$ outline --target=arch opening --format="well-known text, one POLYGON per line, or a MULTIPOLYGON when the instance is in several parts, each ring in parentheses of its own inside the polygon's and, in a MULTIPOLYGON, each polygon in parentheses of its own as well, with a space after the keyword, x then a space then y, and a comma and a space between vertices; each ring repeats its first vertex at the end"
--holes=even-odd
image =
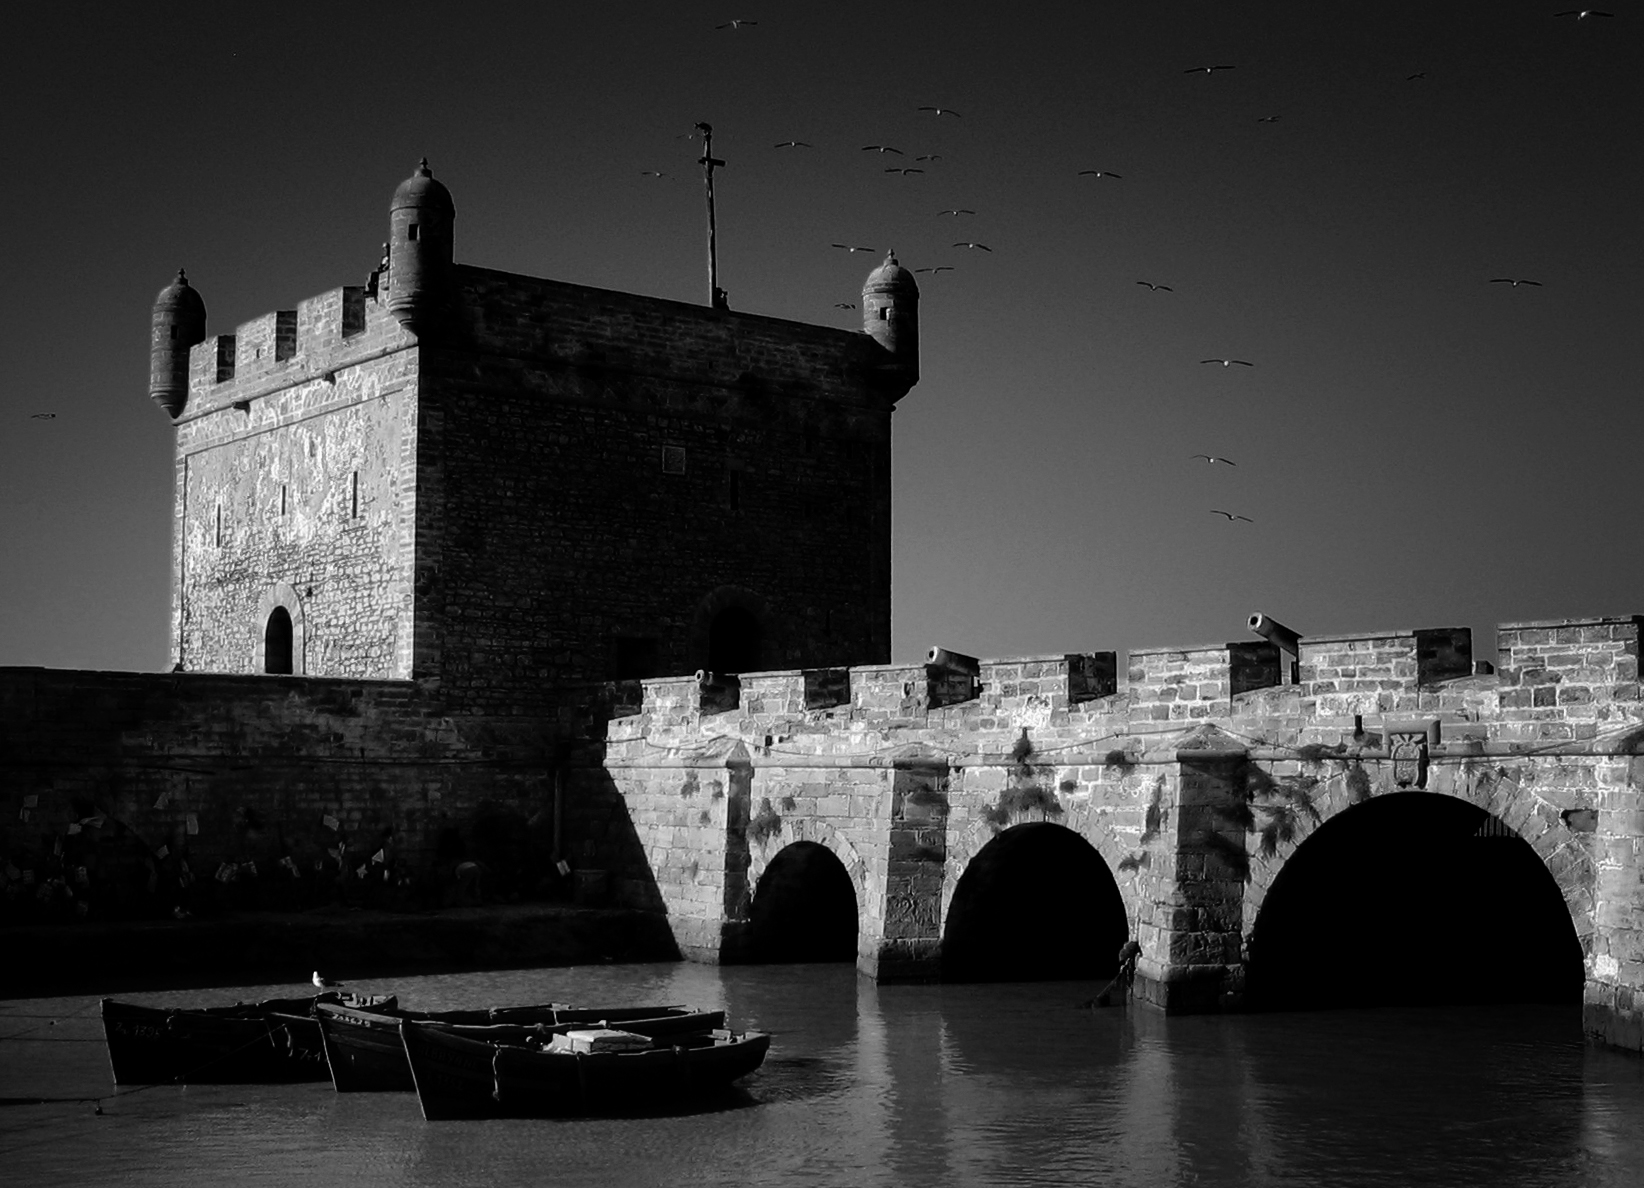
POLYGON ((942 977, 948 981, 1024 981, 1108 978, 1117 972, 1118 952, 1129 938, 1128 918, 1118 886, 1102 857, 1080 834, 1052 823, 1027 823, 1010 828, 989 841, 968 864, 955 889, 944 927, 941 955, 942 977))
POLYGON ((733 605, 724 607, 715 613, 709 624, 708 639, 708 670, 715 673, 734 674, 759 670, 761 666, 762 630, 758 618, 744 606, 733 605))
POLYGON ((749 958, 756 962, 855 962, 858 944, 858 909, 855 889, 846 867, 830 849, 816 842, 801 841, 788 845, 773 858, 761 875, 750 907, 749 958))
POLYGON ((1270 1009, 1509 1002, 1580 1002, 1584 980, 1583 952, 1566 904, 1555 879, 1530 845, 1484 810, 1451 796, 1408 791, 1358 804, 1322 825, 1289 858, 1266 895, 1250 940, 1246 998, 1253 1007, 1270 1009))
POLYGON ((265 626, 264 647, 264 672, 268 674, 293 674, 293 625, 289 611, 283 606, 277 606, 270 612, 265 626))

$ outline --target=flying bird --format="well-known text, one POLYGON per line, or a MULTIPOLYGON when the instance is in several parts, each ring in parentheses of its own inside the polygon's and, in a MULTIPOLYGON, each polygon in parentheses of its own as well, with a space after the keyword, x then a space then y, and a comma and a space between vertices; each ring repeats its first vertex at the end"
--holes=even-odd
POLYGON ((840 302, 834 304, 834 308, 847 310, 857 308, 856 303, 840 302))
POLYGON ((961 114, 951 109, 946 109, 934 106, 922 106, 917 109, 923 112, 930 112, 939 115, 950 115, 959 118, 961 114))
POLYGON ((1251 362, 1235 359, 1206 359, 1199 361, 1203 364, 1219 364, 1225 367, 1236 364, 1248 367, 1255 366, 1251 362))
POLYGON ((1553 14, 1554 18, 1574 17, 1579 21, 1592 16, 1603 17, 1614 17, 1613 13, 1594 10, 1568 10, 1553 14))
POLYGON ((1276 114, 1257 118, 1259 122, 1270 123, 1279 121, 1282 117, 1276 114))
POLYGON ((1540 287, 1542 283, 1538 281, 1526 279, 1500 278, 1494 278, 1488 283, 1507 283, 1514 287, 1522 285, 1528 285, 1540 287))
POLYGON ((327 978, 323 976, 317 970, 313 972, 312 979, 313 985, 317 988, 322 990, 343 987, 345 983, 327 978))
POLYGON ((1152 283, 1142 280, 1135 281, 1135 284, 1148 287, 1152 291, 1160 291, 1173 292, 1174 290, 1171 286, 1152 283))
POLYGON ((904 155, 901 150, 888 146, 874 145, 862 146, 861 151, 876 151, 882 153, 894 153, 898 155, 904 155))
POLYGON ((929 154, 927 155, 916 156, 916 161, 938 161, 943 159, 942 155, 938 154, 929 154))
POLYGON ((1079 171, 1078 175, 1083 176, 1088 175, 1100 178, 1105 177, 1109 177, 1117 179, 1122 179, 1122 175, 1110 171, 1092 170, 1087 169, 1079 171))
POLYGON ((974 242, 956 242, 951 246, 955 247, 992 252, 992 249, 986 245, 974 242))
POLYGON ((662 179, 666 179, 672 176, 664 172, 651 170, 641 171, 641 176, 647 176, 662 179))
POLYGON ((917 268, 913 270, 916 273, 936 273, 955 270, 953 266, 937 266, 935 267, 917 268))
POLYGON ((1211 509, 1211 514, 1217 514, 1226 517, 1229 522, 1240 521, 1253 523, 1254 521, 1247 517, 1240 515, 1217 509, 1211 509))
POLYGON ((973 215, 976 213, 974 210, 962 208, 955 208, 937 212, 938 216, 948 216, 973 215))
POLYGON ((876 248, 870 247, 852 246, 840 243, 834 243, 830 246, 837 248, 853 253, 858 252, 875 252, 876 248))
POLYGON ((1237 68, 1232 65, 1213 65, 1201 67, 1190 68, 1182 72, 1190 74, 1203 73, 1209 74, 1219 70, 1225 70, 1237 68))
POLYGON ((800 142, 792 141, 783 142, 773 145, 773 148, 779 149, 784 148, 801 147, 810 148, 814 146, 806 142, 800 142))
POLYGON ((926 171, 916 167, 888 167, 883 172, 900 174, 905 176, 911 174, 922 174, 926 171))
POLYGON ((1423 71, 1406 76, 1406 81, 1423 80, 1427 79, 1428 75, 1427 72, 1423 71))
POLYGON ((31 419, 47 420, 56 419, 57 414, 53 413, 37 413, 35 414, 31 414, 31 419))
POLYGON ((744 27, 752 27, 757 26, 758 22, 744 19, 733 19, 723 24, 717 25, 715 28, 719 30, 728 29, 738 30, 744 27))
POLYGON ((1204 454, 1191 455, 1192 459, 1204 459, 1208 464, 1223 463, 1232 466, 1236 466, 1237 464, 1226 458, 1204 454))

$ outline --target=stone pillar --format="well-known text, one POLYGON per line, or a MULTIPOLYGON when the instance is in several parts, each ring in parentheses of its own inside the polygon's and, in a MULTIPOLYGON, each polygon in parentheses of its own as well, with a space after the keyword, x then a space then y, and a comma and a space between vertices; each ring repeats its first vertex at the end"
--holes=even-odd
POLYGON ((1593 1040, 1644 1054, 1644 882, 1640 882, 1644 844, 1644 806, 1641 802, 1640 785, 1644 780, 1644 757, 1636 756, 1601 764, 1595 854, 1597 866, 1592 951, 1588 959, 1583 1008, 1584 1032, 1593 1040))
POLYGON ((949 771, 946 759, 921 755, 897 759, 894 773, 885 878, 884 908, 879 936, 870 935, 869 921, 864 921, 857 968, 882 982, 933 981, 940 977, 941 909, 947 850, 948 785, 949 771))
POLYGON ((1157 927, 1145 931, 1135 986, 1138 996, 1173 1013, 1194 1013, 1233 1009, 1241 1004, 1243 983, 1242 938, 1243 897, 1248 871, 1247 827, 1250 811, 1246 794, 1247 755, 1224 736, 1204 748, 1179 750, 1177 807, 1166 829, 1173 856, 1174 881, 1168 885, 1156 916, 1157 927))

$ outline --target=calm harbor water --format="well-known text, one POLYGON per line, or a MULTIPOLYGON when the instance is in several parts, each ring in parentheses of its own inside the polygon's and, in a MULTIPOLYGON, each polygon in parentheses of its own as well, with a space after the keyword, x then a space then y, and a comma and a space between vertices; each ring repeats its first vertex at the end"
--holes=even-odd
MULTIPOLYGON (((414 1185, 899 1185, 1412 1185, 1637 1185, 1644 1182, 1644 1061, 1583 1045, 1577 1009, 1506 1006, 1171 1018, 1144 1009, 1080 1011, 1097 986, 1080 982, 877 988, 844 965, 732 967, 671 964, 481 973, 356 983, 425 1008, 533 1002, 685 1003, 728 1010, 735 1024, 774 1032, 771 1056, 733 1106, 687 1117, 423 1123, 414 1095, 335 1095, 329 1085, 160 1087, 91 1104, 0 1106, 0 1180, 9 1185, 409 1184, 414 1185)), ((95 998, 0 1001, 0 1048, 0 1096, 102 1096, 112 1091, 95 998)), ((299 992, 297 985, 123 995, 155 1005, 215 1002, 299 992)))

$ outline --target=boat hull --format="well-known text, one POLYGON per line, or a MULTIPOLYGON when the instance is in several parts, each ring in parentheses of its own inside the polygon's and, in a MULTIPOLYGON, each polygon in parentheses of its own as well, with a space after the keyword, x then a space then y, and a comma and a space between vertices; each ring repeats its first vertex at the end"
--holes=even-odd
POLYGON ((316 1009, 317 1022, 335 1090, 339 1092, 415 1092, 415 1085, 398 1027, 404 1017, 437 1025, 456 1034, 489 1042, 520 1044, 599 1021, 652 1037, 702 1033, 724 1025, 724 1011, 697 1011, 668 1007, 599 1008, 511 1008, 490 1014, 517 1022, 483 1025, 448 1021, 453 1017, 469 1017, 483 1012, 439 1012, 423 1015, 404 1011, 393 1015, 322 1005, 316 1009), (539 1018, 527 1024, 534 1012, 539 1018))
POLYGON ((672 1038, 647 1051, 614 1053, 553 1053, 517 1045, 489 1043, 407 1020, 399 1027, 424 1116, 428 1121, 506 1116, 543 1117, 592 1113, 622 1113, 688 1107, 708 1101, 728 1090, 734 1081, 758 1069, 768 1051, 770 1036, 756 1032, 736 1034, 720 1030, 672 1038))

